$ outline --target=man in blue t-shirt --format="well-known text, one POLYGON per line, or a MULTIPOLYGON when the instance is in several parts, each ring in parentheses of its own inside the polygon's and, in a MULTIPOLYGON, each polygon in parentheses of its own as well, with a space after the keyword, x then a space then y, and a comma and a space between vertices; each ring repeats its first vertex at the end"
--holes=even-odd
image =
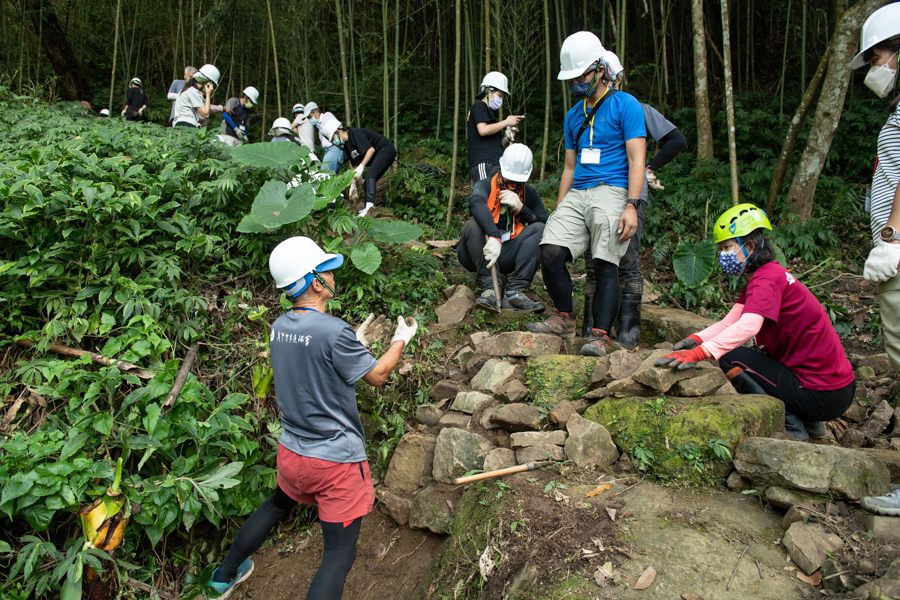
POLYGON ((311 583, 307 598, 341 598, 346 575, 354 562, 362 517, 372 511, 375 495, 365 451, 364 431, 356 403, 355 384, 360 380, 377 387, 383 385, 418 328, 414 319, 398 318, 397 328, 386 354, 376 361, 366 346, 380 337, 377 328, 387 332, 383 317, 373 323, 373 314, 355 332, 344 320, 325 314, 325 303, 334 296, 334 270, 342 265, 344 256, 325 253, 307 237, 292 237, 280 243, 270 255, 269 268, 275 282, 292 300, 292 308, 274 322, 269 340, 276 396, 283 429, 277 452, 277 485, 272 495, 250 516, 238 532, 222 564, 216 568, 209 584, 217 592, 210 600, 227 598, 254 570, 249 556, 261 546, 274 524, 299 502, 317 505, 323 536, 323 560, 311 583))
POLYGON ((566 114, 564 125, 566 156, 556 209, 548 220, 541 242, 541 262, 544 281, 557 313, 543 322, 527 324, 529 331, 569 336, 575 333, 575 315, 572 300, 572 283, 566 265, 590 247, 596 276, 593 304, 594 326, 581 350, 583 355, 602 356, 607 353, 609 342, 608 333, 618 312, 619 299, 618 264, 627 251, 630 239, 637 229, 637 209, 644 180, 646 137, 643 112, 638 101, 627 93, 615 91, 607 85, 608 66, 602 59, 604 49, 599 39, 592 33, 584 31, 568 36, 560 51, 561 67, 558 79, 567 81, 572 95, 585 97, 566 114))

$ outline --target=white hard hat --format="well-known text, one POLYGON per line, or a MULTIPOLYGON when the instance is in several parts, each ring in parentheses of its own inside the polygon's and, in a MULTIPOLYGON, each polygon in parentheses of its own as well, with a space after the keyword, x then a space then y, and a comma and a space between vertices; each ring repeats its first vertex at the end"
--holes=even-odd
POLYGON ((341 122, 336 119, 331 119, 322 124, 322 133, 330 143, 334 134, 338 129, 342 127, 341 122))
POLYGON ((319 106, 314 102, 309 102, 304 108, 304 113, 305 115, 309 115, 313 110, 318 110, 319 106))
POLYGON ((504 74, 496 71, 492 71, 485 76, 481 84, 481 91, 484 91, 488 87, 497 89, 507 95, 511 95, 509 91, 508 80, 504 74))
POLYGON ((273 123, 271 130, 269 131, 269 135, 277 135, 283 131, 284 133, 289 134, 291 133, 291 124, 289 120, 282 117, 278 117, 273 123))
POLYGON ((882 42, 900 34, 900 3, 892 3, 877 10, 871 14, 865 22, 862 28, 860 43, 860 52, 855 56, 850 65, 852 69, 858 69, 866 64, 863 57, 865 52, 882 42))
POLYGON ((210 64, 204 64, 193 77, 202 83, 210 82, 217 86, 219 85, 220 73, 216 67, 210 64))
POLYGON ((109 109, 103 108, 105 109, 101 109, 99 113, 102 116, 109 117, 110 115, 109 109))
POLYGON ((260 95, 258 89, 252 86, 249 86, 242 91, 243 95, 247 97, 254 105, 258 104, 260 95))
POLYGON ((613 52, 609 50, 605 50, 600 58, 600 62, 604 64, 605 68, 605 73, 604 78, 614 83, 617 78, 623 74, 624 69, 617 55, 613 52))
POLYGON ((303 113, 305 114, 305 108, 304 104, 300 103, 298 103, 293 106, 292 110, 292 114, 303 113))
POLYGON ((135 77, 131 79, 130 83, 133 84, 138 84, 136 85, 140 87, 142 86, 142 82, 140 78, 135 77))
POLYGON ((304 292, 311 283, 315 274, 333 270, 343 265, 344 257, 340 254, 326 254, 311 238, 300 236, 294 236, 279 243, 272 252, 269 258, 269 269, 278 289, 283 289, 290 297, 295 298, 304 292))
POLYGON ((526 182, 531 174, 533 167, 533 155, 531 150, 524 144, 517 143, 509 145, 503 153, 500 159, 500 171, 503 178, 511 181, 520 182, 526 182))
POLYGON ((560 61, 561 67, 557 80, 569 80, 579 77, 585 72, 600 58, 605 50, 599 38, 591 32, 583 31, 571 35, 563 42, 560 52, 560 61))

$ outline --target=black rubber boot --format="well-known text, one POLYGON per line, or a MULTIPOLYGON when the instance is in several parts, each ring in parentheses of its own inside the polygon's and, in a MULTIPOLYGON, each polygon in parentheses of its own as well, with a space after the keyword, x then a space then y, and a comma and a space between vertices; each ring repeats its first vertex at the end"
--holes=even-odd
POLYGON ((640 341, 640 328, 641 322, 640 317, 642 296, 629 293, 623 293, 619 313, 619 317, 617 329, 617 342, 623 347, 629 350, 634 350, 638 345, 640 341))
POLYGON ((786 413, 785 418, 785 432, 799 441, 804 442, 808 441, 810 436, 806 429, 802 420, 796 415, 792 413, 786 413))
POLYGON ((737 374, 730 377, 730 381, 735 390, 742 394, 751 394, 768 395, 762 386, 748 374, 742 370, 737 374))
POLYGON ((586 339, 591 336, 593 329, 593 297, 596 283, 592 256, 589 248, 584 254, 586 280, 585 278, 584 314, 582 332, 582 337, 586 339))

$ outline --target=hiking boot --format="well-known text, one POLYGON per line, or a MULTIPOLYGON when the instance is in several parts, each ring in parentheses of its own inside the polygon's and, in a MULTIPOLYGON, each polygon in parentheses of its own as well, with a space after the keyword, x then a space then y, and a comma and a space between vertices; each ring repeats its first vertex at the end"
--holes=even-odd
POLYGON ((497 311, 497 300, 493 290, 491 289, 485 289, 475 302, 476 306, 485 309, 493 311, 497 311))
POLYGON ((546 320, 539 322, 531 322, 526 324, 527 329, 534 333, 545 333, 558 335, 562 337, 569 337, 575 334, 576 321, 566 314, 555 310, 555 314, 546 320))
POLYGON ((897 488, 883 496, 875 497, 863 497, 861 501, 862 507, 873 513, 888 516, 900 516, 900 488, 897 488))
POLYGON ((598 329, 592 329, 590 336, 586 338, 586 343, 581 347, 580 354, 583 356, 588 356, 601 357, 606 356, 609 350, 609 337, 605 331, 598 329))
POLYGON ((790 413, 786 413, 785 418, 785 432, 787 433, 799 441, 804 442, 808 441, 810 436, 806 429, 802 420, 797 415, 790 413))
POLYGON ((250 576, 254 569, 254 563, 248 558, 241 564, 235 577, 229 582, 221 582, 215 581, 217 575, 220 571, 221 565, 214 571, 212 579, 208 585, 213 588, 218 595, 214 594, 209 594, 209 600, 225 600, 230 597, 237 585, 245 580, 250 576))
POLYGON ((545 305, 540 302, 535 302, 531 300, 520 290, 511 291, 507 289, 502 300, 502 308, 507 309, 513 309, 520 312, 542 313, 545 309, 545 305))
POLYGON ((824 423, 819 421, 811 422, 803 421, 803 425, 808 434, 809 438, 814 439, 821 439, 827 437, 827 431, 824 423))

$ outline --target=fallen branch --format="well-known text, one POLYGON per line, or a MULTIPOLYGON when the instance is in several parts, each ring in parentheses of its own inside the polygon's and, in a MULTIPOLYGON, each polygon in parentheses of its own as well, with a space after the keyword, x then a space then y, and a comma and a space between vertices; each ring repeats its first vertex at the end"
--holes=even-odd
POLYGON ((174 404, 178 397, 185 383, 191 368, 198 354, 199 346, 199 342, 192 345, 189 349, 178 372, 173 384, 161 408, 163 413, 168 412, 174 404))
POLYGON ((392 564, 393 565, 394 565, 402 559, 412 555, 413 554, 418 551, 419 548, 428 540, 428 536, 426 534, 426 536, 416 549, 410 553, 404 555, 395 560, 392 564))
POLYGON ((741 553, 738 560, 737 564, 726 586, 726 591, 730 591, 730 586, 742 561, 743 558, 749 547, 745 547, 741 553))
MULTIPOLYGON (((146 371, 136 365, 123 361, 108 358, 93 352, 68 347, 56 344, 48 344, 47 349, 58 354, 71 357, 78 358, 84 355, 88 355, 94 363, 106 366, 114 366, 120 370, 131 373, 141 379, 149 380, 153 378, 154 374, 146 371)), ((21 338, 16 341, 17 345, 24 347, 30 347, 34 345, 36 341, 25 338, 21 338)))
POLYGON ((13 403, 0 423, 0 431, 5 431, 16 415, 19 409, 24 402, 26 394, 23 392, 13 403))
POLYGON ((167 590, 160 588, 155 589, 145 583, 132 578, 127 578, 123 582, 129 586, 147 593, 151 593, 155 592, 159 597, 165 600, 177 600, 177 596, 173 593, 167 590))
POLYGON ((630 490, 643 482, 646 476, 646 475, 642 476, 641 480, 631 486, 612 495, 610 498, 617 496, 626 492, 630 490))

